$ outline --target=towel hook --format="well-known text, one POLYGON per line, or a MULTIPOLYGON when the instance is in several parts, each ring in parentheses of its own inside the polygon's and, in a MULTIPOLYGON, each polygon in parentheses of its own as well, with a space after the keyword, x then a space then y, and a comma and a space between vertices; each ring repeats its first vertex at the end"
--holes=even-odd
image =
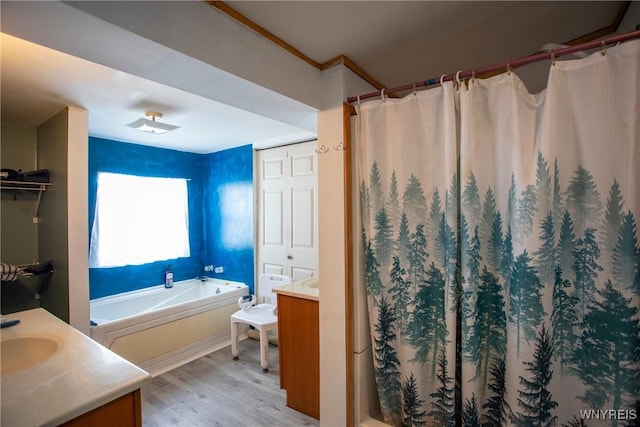
POLYGON ((325 145, 321 145, 320 148, 315 149, 315 152, 319 154, 323 154, 328 152, 330 150, 325 145))

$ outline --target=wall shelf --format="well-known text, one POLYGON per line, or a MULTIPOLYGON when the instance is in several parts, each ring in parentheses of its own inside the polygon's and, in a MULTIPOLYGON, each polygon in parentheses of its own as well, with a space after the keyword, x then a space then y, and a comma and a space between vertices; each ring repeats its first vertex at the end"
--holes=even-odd
POLYGON ((0 190, 14 193, 14 200, 16 196, 15 192, 22 191, 33 192, 37 192, 37 197, 34 215, 32 220, 34 224, 38 222, 38 216, 41 199, 43 192, 47 191, 47 187, 51 185, 50 183, 35 182, 27 181, 14 181, 2 180, 0 183, 0 190))

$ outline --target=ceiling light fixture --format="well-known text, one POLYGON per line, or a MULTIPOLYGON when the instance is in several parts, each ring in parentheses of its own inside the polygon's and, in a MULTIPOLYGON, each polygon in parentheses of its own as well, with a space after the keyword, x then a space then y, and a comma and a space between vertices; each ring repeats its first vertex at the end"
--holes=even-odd
POLYGON ((128 126, 137 130, 147 132, 158 134, 162 134, 179 128, 179 126, 171 125, 163 123, 158 122, 157 120, 163 117, 162 113, 151 111, 149 111, 144 114, 152 119, 141 118, 127 125, 128 126))

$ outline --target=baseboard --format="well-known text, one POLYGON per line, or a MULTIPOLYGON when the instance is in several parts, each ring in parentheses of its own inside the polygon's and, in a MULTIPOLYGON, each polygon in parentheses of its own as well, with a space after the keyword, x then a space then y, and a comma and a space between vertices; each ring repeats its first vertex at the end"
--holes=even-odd
MULTIPOLYGON (((154 377, 158 376, 171 370, 214 352, 230 346, 231 342, 230 335, 224 335, 220 337, 211 337, 153 358, 136 364, 154 377)), ((240 340, 247 339, 242 333, 240 340)), ((229 358, 232 354, 229 350, 229 358)))

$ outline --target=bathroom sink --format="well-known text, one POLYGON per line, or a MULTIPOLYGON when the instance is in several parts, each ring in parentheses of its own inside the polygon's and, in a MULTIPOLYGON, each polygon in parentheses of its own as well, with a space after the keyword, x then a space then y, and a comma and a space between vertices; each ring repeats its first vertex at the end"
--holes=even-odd
POLYGON ((305 287, 317 289, 319 288, 319 278, 317 277, 311 277, 300 282, 300 286, 305 287))
POLYGON ((57 337, 50 335, 34 335, 30 336, 25 336, 3 340, 0 343, 0 376, 8 375, 31 367, 46 360, 57 352, 61 348, 62 344, 61 340, 57 337))

